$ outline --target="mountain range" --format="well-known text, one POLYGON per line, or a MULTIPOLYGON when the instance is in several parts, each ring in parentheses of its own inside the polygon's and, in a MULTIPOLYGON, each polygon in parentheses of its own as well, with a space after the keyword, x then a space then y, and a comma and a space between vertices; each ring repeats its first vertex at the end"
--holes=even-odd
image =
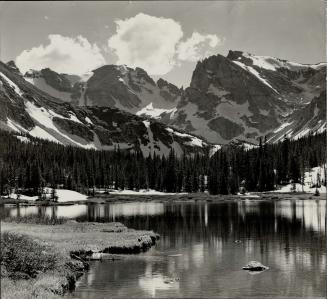
POLYGON ((31 70, 22 75, 14 63, 0 64, 1 96, 4 100, 0 103, 2 127, 20 131, 27 131, 32 135, 43 135, 62 143, 82 146, 87 148, 110 149, 119 144, 121 148, 140 149, 147 154, 154 152, 167 154, 172 146, 178 154, 185 152, 206 151, 215 151, 220 145, 238 142, 257 145, 259 137, 266 136, 269 142, 276 142, 283 139, 284 135, 295 139, 310 133, 323 132, 326 128, 326 63, 310 64, 302 64, 267 56, 258 56, 239 51, 229 51, 227 56, 215 55, 198 62, 193 73, 190 86, 184 89, 162 79, 155 81, 141 68, 132 68, 122 65, 105 65, 82 77, 69 74, 60 74, 48 68, 39 71, 31 70), (34 132, 42 130, 48 133, 39 134, 34 132))
MULTIPOLYGON (((216 147, 195 136, 181 132, 162 123, 126 112, 112 107, 101 107, 95 106, 79 107, 52 96, 38 88, 26 80, 13 66, 0 63, 0 128, 26 135, 40 138, 66 145, 71 145, 89 149, 112 150, 116 148, 128 150, 140 151, 146 156, 155 153, 162 155, 168 155, 171 148, 179 156, 183 153, 189 154, 194 153, 203 153, 214 150, 216 147)), ((61 92, 67 92, 68 86, 63 79, 68 77, 60 75, 62 79, 57 85, 63 90, 65 85, 66 90, 61 92)), ((53 78, 53 73, 48 70, 40 72, 39 78, 43 78, 46 83, 48 79, 44 79, 44 74, 49 75, 53 78)))

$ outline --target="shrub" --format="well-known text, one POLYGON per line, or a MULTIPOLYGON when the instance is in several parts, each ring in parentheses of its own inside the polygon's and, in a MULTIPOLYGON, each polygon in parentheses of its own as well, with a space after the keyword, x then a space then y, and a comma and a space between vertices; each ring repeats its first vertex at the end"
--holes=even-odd
POLYGON ((49 251, 47 247, 38 243, 25 236, 8 232, 3 232, 1 235, 1 249, 0 256, 1 266, 4 267, 9 277, 14 279, 25 278, 31 278, 36 277, 37 274, 54 268, 57 262, 55 255, 47 252, 49 251))

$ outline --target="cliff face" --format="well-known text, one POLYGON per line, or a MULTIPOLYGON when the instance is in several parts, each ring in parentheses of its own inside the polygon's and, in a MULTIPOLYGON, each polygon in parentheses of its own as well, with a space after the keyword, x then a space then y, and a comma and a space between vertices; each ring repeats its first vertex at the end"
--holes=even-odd
POLYGON ((171 109, 175 107, 180 96, 181 92, 176 86, 160 78, 157 83, 142 69, 140 68, 133 69, 125 66, 107 65, 95 70, 93 75, 88 81, 85 95, 89 105, 116 107, 129 112, 136 113, 145 107, 151 104, 154 108, 165 109, 171 109))

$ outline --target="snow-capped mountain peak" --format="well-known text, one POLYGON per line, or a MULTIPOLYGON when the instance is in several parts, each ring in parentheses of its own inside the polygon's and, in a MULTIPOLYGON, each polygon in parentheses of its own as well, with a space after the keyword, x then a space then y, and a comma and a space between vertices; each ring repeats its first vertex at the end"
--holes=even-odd
POLYGON ((326 66, 326 63, 308 64, 304 64, 290 61, 281 59, 271 56, 264 56, 254 55, 250 53, 246 52, 238 51, 232 51, 230 50, 227 57, 233 60, 241 61, 245 61, 252 62, 252 65, 261 68, 268 70, 274 71, 278 71, 278 69, 284 68, 293 71, 297 71, 310 68, 317 69, 326 66))

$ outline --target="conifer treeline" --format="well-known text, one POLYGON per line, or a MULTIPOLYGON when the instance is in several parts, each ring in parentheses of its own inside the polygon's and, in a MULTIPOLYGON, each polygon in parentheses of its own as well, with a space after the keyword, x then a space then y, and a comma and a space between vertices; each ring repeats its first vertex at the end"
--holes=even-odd
POLYGON ((249 150, 236 146, 225 147, 211 157, 200 155, 176 157, 175 153, 171 151, 168 157, 155 156, 144 158, 142 153, 133 153, 119 150, 113 151, 105 151, 87 150, 70 146, 64 146, 51 142, 35 139, 30 142, 22 142, 8 132, 0 131, 0 194, 4 195, 15 189, 23 190, 32 194, 37 194, 42 187, 64 188, 86 193, 95 188, 112 189, 153 189, 165 192, 203 192, 207 190, 212 194, 233 194, 238 192, 241 186, 248 191, 262 191, 273 190, 277 185, 291 182, 301 182, 305 171, 311 168, 325 163, 325 156, 326 142, 324 134, 310 136, 294 141, 286 139, 282 142, 277 144, 269 144, 260 141, 260 147, 249 150))

